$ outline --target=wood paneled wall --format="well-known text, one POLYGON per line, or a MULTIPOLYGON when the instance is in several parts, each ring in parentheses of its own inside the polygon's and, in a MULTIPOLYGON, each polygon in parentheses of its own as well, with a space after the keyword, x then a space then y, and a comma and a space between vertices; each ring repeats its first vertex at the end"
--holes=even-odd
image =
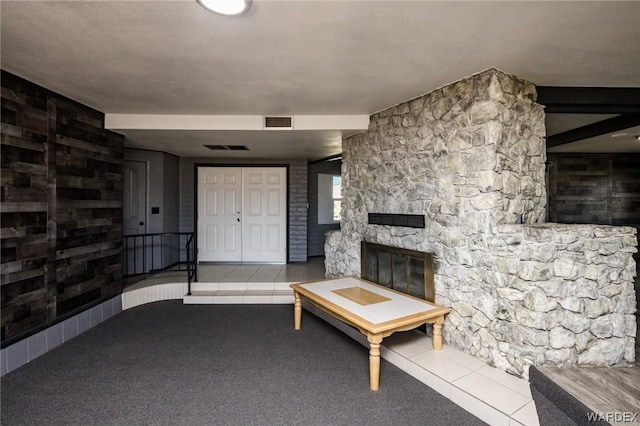
POLYGON ((1 276, 1 336, 3 342, 21 337, 101 300, 119 294, 122 288, 121 255, 122 233, 122 185, 123 139, 121 135, 104 130, 102 113, 70 100, 4 71, 2 75, 1 182, 1 241, 2 245, 1 276))
POLYGON ((619 225, 626 225, 640 227, 640 154, 549 154, 548 181, 549 202, 548 207, 550 222, 569 223, 585 223, 619 225))

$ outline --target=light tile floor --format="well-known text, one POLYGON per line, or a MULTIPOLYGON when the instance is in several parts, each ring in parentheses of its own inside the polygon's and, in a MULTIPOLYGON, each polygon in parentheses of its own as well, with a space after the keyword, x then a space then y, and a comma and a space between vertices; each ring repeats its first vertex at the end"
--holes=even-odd
MULTIPOLYGON (((444 344, 442 351, 433 351, 431 338, 419 331, 410 331, 391 335, 383 340, 381 352, 382 357, 451 400, 455 403, 491 425, 540 425, 528 381, 511 375, 499 369, 489 366, 483 361, 444 344)), ((380 378, 383 387, 384 378, 380 378)))
POLYGON ((297 282, 324 279, 324 262, 323 258, 312 258, 306 263, 280 264, 200 264, 198 267, 198 282, 218 282, 222 283, 239 282, 253 283, 258 282, 297 282))
MULTIPOLYGON (((382 357, 432 388, 484 421, 492 425, 539 425, 539 420, 527 380, 521 379, 488 365, 481 360, 444 344, 443 351, 433 351, 430 337, 419 331, 409 331, 395 334, 383 339, 381 351, 382 357)), ((204 264, 198 265, 198 282, 194 285, 206 294, 207 288, 213 289, 216 296, 228 297, 225 302, 214 301, 210 303, 261 303, 259 299, 275 288, 289 283, 324 279, 324 258, 313 258, 307 263, 281 265, 277 264, 204 264), (239 293, 243 296, 232 296, 239 293)), ((184 280, 185 273, 168 272, 135 284, 132 289, 171 281, 184 280)), ((368 346, 365 336, 334 319, 333 324, 364 345, 368 346)), ((380 385, 384 386, 383 376, 380 385)))

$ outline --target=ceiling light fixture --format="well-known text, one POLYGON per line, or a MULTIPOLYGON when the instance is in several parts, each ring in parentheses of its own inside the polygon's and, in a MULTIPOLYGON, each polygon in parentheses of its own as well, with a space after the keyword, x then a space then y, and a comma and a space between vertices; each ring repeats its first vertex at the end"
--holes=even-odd
POLYGON ((242 15, 250 9, 253 0, 196 0, 201 6, 210 11, 216 13, 223 15, 232 16, 242 15))

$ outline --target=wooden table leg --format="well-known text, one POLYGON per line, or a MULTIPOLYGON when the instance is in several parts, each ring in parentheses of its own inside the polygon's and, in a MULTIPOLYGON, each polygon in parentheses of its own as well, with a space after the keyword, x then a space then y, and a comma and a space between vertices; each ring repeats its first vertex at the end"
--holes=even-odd
POLYGON ((300 330, 301 326, 301 313, 302 309, 301 304, 301 300, 298 292, 294 291, 294 329, 296 330, 300 330))
POLYGON ((380 366, 380 347, 382 339, 381 335, 371 335, 371 334, 367 336, 370 344, 370 355, 369 359, 370 379, 370 390, 379 390, 380 366))
POLYGON ((434 351, 440 351, 442 348, 442 325, 444 322, 444 315, 437 318, 433 324, 433 339, 432 339, 434 351))

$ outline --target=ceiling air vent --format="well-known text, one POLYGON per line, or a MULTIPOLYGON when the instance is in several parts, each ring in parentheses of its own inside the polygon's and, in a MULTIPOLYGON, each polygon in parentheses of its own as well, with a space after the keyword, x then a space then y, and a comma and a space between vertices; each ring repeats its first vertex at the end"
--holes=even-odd
POLYGON ((249 150, 247 146, 241 145, 203 145, 207 148, 211 150, 230 150, 234 151, 249 150))
POLYGON ((289 117, 282 116, 278 117, 265 117, 265 128, 278 129, 292 129, 292 117, 288 116, 289 117))

